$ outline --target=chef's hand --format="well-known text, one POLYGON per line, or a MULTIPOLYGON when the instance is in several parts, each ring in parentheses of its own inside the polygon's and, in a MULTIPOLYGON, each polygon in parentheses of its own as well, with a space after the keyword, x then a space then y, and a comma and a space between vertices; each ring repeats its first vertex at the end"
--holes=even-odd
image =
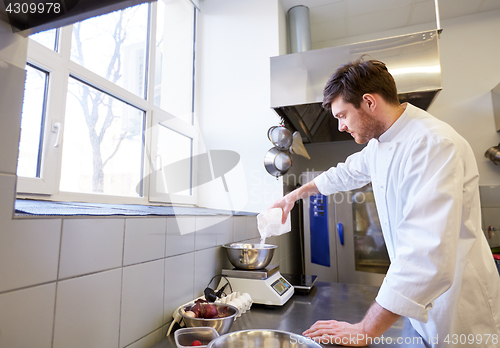
POLYGON ((354 324, 333 320, 326 321, 318 321, 302 334, 307 337, 309 337, 322 344, 334 344, 346 346, 362 347, 367 345, 367 336, 361 323, 354 324))
POLYGON ((274 203, 270 208, 280 208, 283 210, 282 223, 283 224, 286 222, 288 215, 292 209, 295 203, 299 199, 303 199, 315 194, 320 193, 314 182, 314 180, 289 193, 279 200, 274 203))
POLYGON ((282 223, 283 225, 286 221, 289 213, 291 211, 294 206, 295 202, 295 200, 290 199, 290 195, 287 195, 282 198, 274 203, 270 208, 280 208, 283 210, 282 219, 282 223))
POLYGON ((400 315, 394 313, 384 308, 375 301, 372 305, 361 322, 356 324, 352 324, 333 320, 325 321, 318 321, 302 334, 323 343, 327 343, 340 344, 346 346, 366 346, 369 340, 371 341, 375 338, 380 336, 400 318, 400 315))

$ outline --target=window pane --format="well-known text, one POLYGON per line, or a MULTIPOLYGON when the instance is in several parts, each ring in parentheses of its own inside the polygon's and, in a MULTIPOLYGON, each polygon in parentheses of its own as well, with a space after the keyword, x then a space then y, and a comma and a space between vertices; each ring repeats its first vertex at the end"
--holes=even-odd
POLYGON ((127 104, 73 78, 70 78, 63 135, 63 147, 60 190, 65 191, 130 196, 135 197, 140 195, 135 189, 142 178, 143 134, 145 113, 127 104))
POLYGON ((157 167, 158 165, 156 188, 158 192, 183 195, 188 196, 192 194, 192 139, 168 128, 160 124, 158 130, 157 167))
POLYGON ((47 73, 31 66, 27 64, 26 69, 27 73, 23 106, 22 112, 21 129, 18 160, 17 175, 27 177, 39 177, 40 169, 40 160, 43 136, 45 107, 46 87, 48 77, 47 73))
POLYGON ((58 29, 53 29, 38 33, 31 35, 30 34, 30 38, 34 40, 52 50, 57 51, 57 41, 58 29))
POLYGON ((154 100, 155 105, 175 116, 187 122, 192 124, 193 73, 194 55, 194 7, 189 0, 159 0, 158 5, 156 44, 157 48, 155 77, 154 100))
POLYGON ((84 67, 116 84, 141 97, 145 97, 146 58, 148 19, 148 4, 143 4, 124 10, 114 12, 73 24, 73 35, 71 53, 71 59, 84 67))

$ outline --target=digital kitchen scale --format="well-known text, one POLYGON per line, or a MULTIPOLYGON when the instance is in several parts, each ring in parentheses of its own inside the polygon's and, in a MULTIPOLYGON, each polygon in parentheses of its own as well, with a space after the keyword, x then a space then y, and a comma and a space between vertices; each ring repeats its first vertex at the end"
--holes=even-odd
MULTIPOLYGON (((282 305, 286 303, 294 293, 294 287, 279 273, 279 264, 268 265, 266 268, 259 270, 244 270, 235 268, 230 270, 228 269, 223 269, 221 274, 227 277, 233 292, 248 293, 251 297, 254 303, 269 305, 282 305)), ((226 283, 225 282, 221 281, 219 288, 226 283)))

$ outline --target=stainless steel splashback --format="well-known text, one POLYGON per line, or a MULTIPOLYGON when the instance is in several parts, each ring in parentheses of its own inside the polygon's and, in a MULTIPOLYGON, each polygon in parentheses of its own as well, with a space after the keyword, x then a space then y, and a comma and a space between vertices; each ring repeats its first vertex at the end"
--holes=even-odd
POLYGON ((393 76, 397 86, 400 102, 407 101, 426 110, 442 88, 437 29, 412 34, 359 43, 341 46, 295 53, 271 58, 271 106, 284 120, 287 127, 301 132, 304 142, 320 142, 350 139, 349 135, 338 133, 336 121, 320 107, 323 99, 323 89, 328 79, 338 66, 359 58, 364 54, 368 55, 368 59, 376 59, 385 63, 393 76))

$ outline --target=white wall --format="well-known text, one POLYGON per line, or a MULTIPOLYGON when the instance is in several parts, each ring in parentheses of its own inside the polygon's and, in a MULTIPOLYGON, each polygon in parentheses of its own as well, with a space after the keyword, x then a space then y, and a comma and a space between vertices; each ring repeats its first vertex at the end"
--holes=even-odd
POLYGON ((276 179, 267 173, 263 164, 264 155, 273 146, 267 138, 267 130, 272 126, 278 125, 280 119, 270 107, 270 57, 279 55, 284 46, 279 37, 279 15, 283 19, 283 14, 279 10, 279 0, 255 0, 249 1, 211 0, 202 2, 202 15, 198 26, 196 112, 200 127, 203 141, 201 151, 221 149, 236 151, 241 157, 239 165, 225 176, 228 185, 230 202, 220 179, 199 187, 199 205, 205 207, 252 212, 259 212, 267 208, 275 200, 282 196, 282 181, 276 179))

